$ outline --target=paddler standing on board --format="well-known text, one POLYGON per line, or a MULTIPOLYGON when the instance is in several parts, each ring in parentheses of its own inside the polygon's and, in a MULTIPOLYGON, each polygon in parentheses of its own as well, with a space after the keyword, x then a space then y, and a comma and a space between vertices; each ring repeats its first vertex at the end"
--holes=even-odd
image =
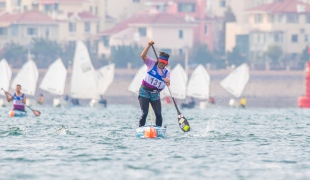
POLYGON ((9 96, 8 92, 5 91, 5 94, 8 102, 13 101, 13 110, 25 111, 26 95, 21 92, 21 85, 17 84, 19 85, 16 85, 16 91, 13 96, 9 96))
POLYGON ((139 120, 139 127, 145 126, 146 120, 148 114, 149 106, 150 102, 155 113, 156 119, 156 126, 162 126, 161 102, 160 97, 160 92, 164 89, 166 85, 170 87, 170 73, 166 67, 168 64, 168 60, 170 55, 164 52, 160 52, 159 55, 158 62, 154 60, 147 56, 148 49, 154 44, 154 41, 149 41, 148 45, 146 46, 141 55, 142 60, 143 59, 144 63, 147 67, 147 73, 145 77, 142 82, 142 84, 139 90, 139 96, 138 98, 142 114, 139 120), (163 69, 164 75, 162 72, 163 69))

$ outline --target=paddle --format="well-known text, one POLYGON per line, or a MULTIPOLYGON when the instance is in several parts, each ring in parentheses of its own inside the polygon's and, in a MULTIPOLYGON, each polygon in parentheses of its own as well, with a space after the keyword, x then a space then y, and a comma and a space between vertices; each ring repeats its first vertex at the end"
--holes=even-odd
MULTIPOLYGON (((41 112, 37 110, 35 110, 28 106, 24 103, 25 106, 28 107, 31 111, 32 109, 32 113, 33 112, 35 116, 40 116, 41 112)), ((13 96, 2 88, 0 89, 7 93, 11 96, 13 97, 13 96)))
MULTIPOLYGON (((178 122, 179 126, 183 132, 187 132, 190 131, 190 126, 187 120, 181 113, 179 110, 174 98, 172 95, 171 91, 169 86, 167 86, 168 89, 171 97, 175 106, 176 110, 177 110, 178 118, 178 122)), ((152 44, 152 48, 156 57, 157 61, 158 63, 159 61, 157 54, 153 45, 152 44)), ((164 75, 163 69, 160 68, 163 75, 164 75)))

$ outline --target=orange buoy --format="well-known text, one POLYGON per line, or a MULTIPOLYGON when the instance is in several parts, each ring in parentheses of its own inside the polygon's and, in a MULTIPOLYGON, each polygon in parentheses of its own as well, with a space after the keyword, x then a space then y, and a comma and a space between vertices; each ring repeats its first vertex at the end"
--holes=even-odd
POLYGON ((9 115, 10 117, 14 117, 15 113, 14 110, 10 110, 12 111, 9 111, 9 115))
POLYGON ((310 62, 308 62, 306 63, 305 74, 305 96, 303 96, 299 97, 298 102, 298 106, 302 108, 310 108, 310 62))
POLYGON ((155 128, 151 126, 151 127, 146 128, 144 131, 144 137, 147 138, 156 138, 157 136, 157 132, 155 128))

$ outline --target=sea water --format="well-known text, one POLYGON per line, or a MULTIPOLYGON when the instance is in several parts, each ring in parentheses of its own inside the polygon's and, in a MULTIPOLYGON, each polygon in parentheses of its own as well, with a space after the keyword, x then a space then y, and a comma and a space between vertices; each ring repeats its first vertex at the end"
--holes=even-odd
POLYGON ((203 110, 197 109, 181 110, 183 115, 187 118, 191 126, 191 132, 185 134, 179 129, 177 121, 177 114, 173 106, 163 106, 164 125, 167 125, 168 138, 156 140, 135 138, 135 129, 138 125, 139 107, 124 105, 111 105, 107 108, 74 107, 69 108, 34 107, 42 112, 41 117, 36 117, 28 110, 28 117, 22 118, 9 118, 7 113, 10 109, 0 109, 0 179, 178 179, 296 179, 310 179, 310 109, 233 109, 217 106, 203 110))

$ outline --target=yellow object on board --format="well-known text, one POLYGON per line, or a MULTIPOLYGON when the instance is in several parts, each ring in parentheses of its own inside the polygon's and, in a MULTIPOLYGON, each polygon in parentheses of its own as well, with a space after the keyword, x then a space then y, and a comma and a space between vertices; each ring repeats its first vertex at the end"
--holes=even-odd
POLYGON ((240 105, 246 106, 246 98, 242 98, 240 101, 240 105))

